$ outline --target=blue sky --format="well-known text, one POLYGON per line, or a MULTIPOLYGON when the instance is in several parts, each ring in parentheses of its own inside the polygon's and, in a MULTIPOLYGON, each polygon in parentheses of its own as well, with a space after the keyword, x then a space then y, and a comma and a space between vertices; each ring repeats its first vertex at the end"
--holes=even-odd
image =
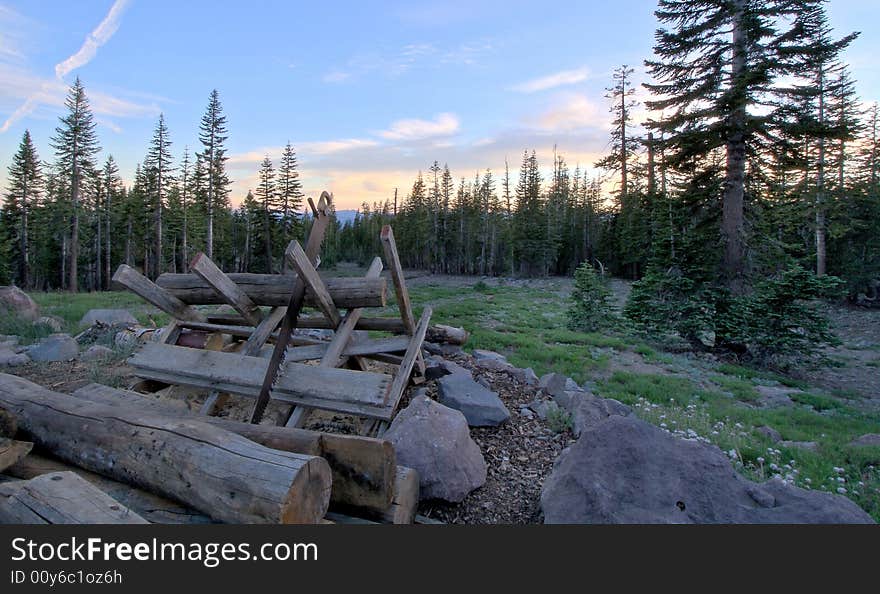
MULTIPOLYGON (((549 167, 554 143, 571 164, 591 165, 607 148, 608 102, 603 96, 614 66, 632 64, 642 79, 642 60, 650 55, 655 25, 653 0, 552 2, 545 5, 529 1, 355 2, 101 0, 0 2, 0 180, 25 129, 30 129, 42 158, 52 160, 49 141, 61 112, 66 87, 79 75, 92 101, 104 154, 114 154, 127 181, 143 156, 158 114, 163 111, 171 132, 174 154, 179 157, 186 145, 198 151, 197 129, 211 89, 218 88, 229 123, 229 168, 236 204, 255 183, 259 163, 267 152, 275 163, 288 139, 298 152, 305 188, 310 195, 326 188, 334 192, 339 209, 390 197, 396 185, 405 195, 417 171, 426 169, 434 159, 449 163, 454 175, 470 178, 487 167, 500 175, 506 157, 515 171, 524 148, 534 148, 549 167)), ((839 35, 857 29, 863 33, 847 54, 864 101, 880 100, 880 3, 876 0, 831 0, 830 13, 839 35)))

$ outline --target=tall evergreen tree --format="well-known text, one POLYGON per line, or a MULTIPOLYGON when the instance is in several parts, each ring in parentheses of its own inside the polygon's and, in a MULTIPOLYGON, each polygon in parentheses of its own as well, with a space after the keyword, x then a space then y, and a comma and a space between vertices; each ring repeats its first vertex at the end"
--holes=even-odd
POLYGON ((206 252, 209 258, 213 258, 214 246, 214 232, 215 218, 218 208, 225 208, 228 195, 230 181, 225 172, 226 153, 225 144, 227 137, 226 118, 223 114, 218 92, 215 88, 211 93, 208 106, 201 120, 199 138, 204 148, 200 155, 204 163, 206 176, 205 184, 206 188, 205 207, 207 218, 206 243, 206 252))
POLYGON ((67 289, 73 292, 78 291, 79 232, 81 203, 84 180, 95 168, 95 156, 100 150, 95 130, 94 118, 81 81, 78 76, 69 90, 65 103, 67 114, 60 118, 61 125, 57 128, 52 143, 56 156, 56 169, 65 184, 69 198, 69 232, 67 244, 67 289))
POLYGON ((164 114, 160 114, 153 135, 145 163, 149 173, 154 180, 154 194, 151 201, 153 210, 154 230, 154 258, 152 275, 156 279, 163 271, 164 264, 163 247, 163 211, 166 206, 168 191, 173 182, 173 170, 172 159, 170 150, 171 144, 169 133, 164 120, 164 114))
POLYGON ((273 272, 272 248, 273 236, 273 224, 275 216, 275 207, 277 199, 277 190, 275 182, 275 172, 270 159, 267 154, 261 164, 259 175, 260 181, 256 191, 256 196, 259 200, 260 211, 259 224, 259 234, 262 240, 265 262, 265 269, 268 274, 273 272))
POLYGON ((3 210, 3 223, 10 243, 9 250, 14 261, 15 279, 20 286, 27 288, 31 287, 31 241, 30 230, 32 223, 30 216, 33 209, 37 208, 42 192, 43 183, 41 165, 29 131, 26 130, 8 169, 6 201, 3 210))

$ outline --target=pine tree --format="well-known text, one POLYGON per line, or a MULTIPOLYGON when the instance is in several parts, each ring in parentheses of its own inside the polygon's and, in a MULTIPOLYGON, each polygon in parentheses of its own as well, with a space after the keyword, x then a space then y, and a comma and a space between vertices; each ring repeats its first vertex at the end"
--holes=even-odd
POLYGON ((69 90, 65 103, 67 114, 60 118, 61 125, 56 128, 56 135, 51 139, 56 156, 56 169, 65 184, 69 198, 69 234, 67 244, 67 289, 73 292, 78 290, 79 229, 82 192, 85 178, 95 169, 95 156, 100 150, 95 130, 95 123, 83 85, 78 77, 69 90))
POLYGON ((31 287, 31 250, 32 240, 30 234, 31 222, 31 212, 39 206, 43 183, 41 165, 29 131, 26 130, 9 167, 6 200, 3 210, 3 222, 10 245, 9 250, 12 260, 16 261, 14 278, 19 285, 26 288, 31 287))
POLYGON ((169 188, 173 182, 173 168, 170 150, 171 143, 169 133, 164 120, 164 115, 160 114, 154 132, 145 163, 150 175, 154 178, 154 195, 151 201, 153 210, 154 228, 154 258, 152 275, 156 279, 163 271, 164 264, 163 249, 163 212, 165 208, 169 188))
POLYGON ((300 213, 302 209, 303 194, 301 181, 299 177, 297 158, 293 148, 289 141, 283 151, 278 172, 277 184, 281 215, 280 220, 282 228, 282 245, 284 249, 292 239, 303 237, 300 213))
POLYGON ((275 214, 275 206, 277 199, 274 168, 268 154, 262 162, 259 174, 260 182, 255 193, 259 201, 260 210, 259 225, 259 234, 263 241, 263 246, 265 261, 265 271, 270 274, 273 272, 272 247, 272 231, 275 214))
POLYGON ((657 82, 645 85, 657 98, 647 103, 647 108, 667 114, 654 126, 665 135, 669 166, 684 172, 718 149, 723 149, 725 157, 721 203, 720 233, 722 241, 721 275, 727 287, 735 294, 746 292, 747 280, 745 204, 746 177, 749 155, 770 131, 770 118, 748 111, 768 92, 776 76, 784 70, 784 63, 774 49, 783 36, 777 30, 777 22, 798 8, 793 0, 732 0, 725 2, 708 2, 704 0, 660 0, 656 15, 661 24, 657 32, 654 50, 657 59, 645 61, 650 73, 657 82))
POLYGON ((104 239, 105 243, 104 256, 104 289, 109 291, 112 268, 112 240, 115 220, 114 213, 122 194, 122 181, 119 175, 118 167, 112 155, 109 155, 102 170, 102 186, 104 194, 102 219, 105 226, 104 239))
POLYGON ((215 217, 218 209, 226 207, 230 182, 225 172, 226 151, 224 144, 227 138, 226 118, 223 114, 218 92, 215 88, 211 93, 208 106, 201 121, 199 138, 204 150, 200 154, 206 173, 205 185, 206 189, 205 208, 207 219, 206 242, 206 253, 209 258, 213 258, 215 217))

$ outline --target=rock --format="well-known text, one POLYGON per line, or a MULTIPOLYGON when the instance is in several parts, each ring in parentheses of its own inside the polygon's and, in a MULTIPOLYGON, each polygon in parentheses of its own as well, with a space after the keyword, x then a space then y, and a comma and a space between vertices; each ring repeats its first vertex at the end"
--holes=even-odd
POLYGON ((521 406, 519 410, 519 415, 527 419, 532 419, 535 417, 535 413, 526 406, 521 406))
POLYGON ((546 523, 873 523, 871 517, 847 497, 797 488, 778 479, 756 484, 736 473, 727 457, 719 448, 699 441, 679 439, 633 416, 613 415, 585 429, 578 441, 560 455, 542 490, 541 505, 546 523))
POLYGON ((0 286, 0 311, 19 317, 31 322, 39 319, 39 307, 26 293, 17 287, 13 286, 0 286))
POLYGON ((780 442, 782 439, 781 434, 776 430, 771 427, 765 425, 757 428, 756 431, 760 434, 765 436, 770 439, 771 442, 776 443, 780 442))
POLYGON ((759 398, 757 402, 758 406, 765 408, 777 408, 794 406, 794 403, 788 395, 799 391, 800 390, 779 386, 771 386, 757 385, 755 388, 759 394, 759 398))
POLYGON ((472 372, 452 361, 443 358, 435 355, 428 357, 425 361, 426 365, 425 376, 427 380, 435 380, 445 375, 454 374, 462 374, 472 378, 472 372))
POLYGON ((880 447, 880 434, 865 434, 860 436, 854 440, 848 445, 858 447, 880 447))
POLYGON ((494 359, 483 359, 475 361, 475 365, 482 369, 494 371, 512 372, 516 370, 509 362, 494 359))
POLYGON ((573 407, 572 413, 572 431, 575 436, 580 436, 583 431, 611 415, 628 416, 632 414, 632 409, 616 400, 598 397, 590 393, 584 392, 573 407))
POLYGON ((80 321, 80 326, 91 326, 96 323, 100 323, 106 325, 137 325, 138 321, 128 310, 122 309, 92 309, 87 312, 80 321))
POLYGON ((546 419, 549 408, 548 402, 537 399, 527 405, 531 410, 535 412, 539 419, 544 420, 546 419))
POLYGON ((538 385, 539 381, 538 377, 533 369, 529 367, 524 369, 522 374, 524 383, 530 386, 534 386, 538 385))
POLYGON ((7 367, 16 367, 30 362, 31 360, 25 353, 17 353, 11 349, 0 345, 0 368, 7 367))
POLYGON ((13 350, 19 345, 20 339, 17 335, 0 335, 0 349, 5 348, 3 347, 13 350))
POLYGON ((80 359, 84 361, 93 361, 106 360, 112 358, 114 355, 114 351, 107 347, 100 345, 94 345, 81 354, 80 359))
POLYGON ((780 441, 779 444, 780 446, 790 448, 802 449, 815 452, 819 450, 819 446, 817 442, 809 441, 780 441))
POLYGON ((558 373, 550 373, 541 377, 539 381, 539 386, 547 395, 556 396, 568 391, 579 391, 580 387, 570 378, 558 373))
POLYGON ((65 321, 57 316, 42 316, 33 322, 34 327, 40 325, 50 328, 53 332, 58 333, 64 331, 65 321))
POLYGON ((452 374, 439 378, 438 383, 438 399, 441 404, 462 412, 470 426, 480 427, 500 425, 509 419, 510 413, 496 393, 474 381, 469 375, 459 374, 452 374))
POLYGON ((33 361, 47 362, 56 361, 69 361, 75 359, 80 351, 77 343, 73 338, 66 334, 52 334, 28 349, 28 354, 33 361))
POLYGON ((396 451, 398 464, 415 469, 420 476, 420 499, 441 499, 452 502, 460 502, 472 491, 486 483, 487 467, 480 449, 470 436, 466 419, 462 413, 420 395, 413 398, 410 404, 398 414, 382 438, 391 442, 396 451))
POLYGON ((579 390, 565 390, 552 395, 551 396, 554 402, 562 409, 570 413, 573 413, 581 398, 586 393, 579 390))
POLYGON ((507 363, 506 357, 496 352, 487 350, 479 349, 475 349, 472 354, 474 358, 477 362, 489 360, 507 363))
POLYGON ((460 345, 453 345, 445 343, 440 344, 424 341, 423 346, 424 350, 433 355, 447 356, 451 356, 463 354, 464 352, 460 345))

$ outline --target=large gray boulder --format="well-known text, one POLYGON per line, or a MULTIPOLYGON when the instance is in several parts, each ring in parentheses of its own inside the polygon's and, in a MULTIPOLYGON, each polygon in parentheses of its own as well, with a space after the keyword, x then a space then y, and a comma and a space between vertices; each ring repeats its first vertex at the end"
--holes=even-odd
POLYGON ((106 325, 137 325, 138 321, 128 310, 122 309, 90 309, 83 317, 80 321, 80 326, 91 326, 96 323, 100 323, 106 325))
POLYGON ((510 413, 496 393, 473 380, 470 374, 453 373, 439 378, 438 383, 439 402, 462 413, 470 426, 476 427, 497 426, 507 421, 510 417, 510 413))
POLYGON ((0 286, 0 314, 13 315, 31 322, 39 319, 39 306, 23 291, 15 286, 0 286))
POLYGON ((79 347, 77 342, 73 338, 66 334, 52 334, 36 344, 29 347, 28 352, 29 357, 34 361, 42 362, 69 361, 75 359, 79 352, 79 347))
POLYGON ((546 523, 873 523, 871 517, 854 503, 843 496, 801 489, 779 480, 758 484, 750 481, 736 473, 725 454, 718 448, 695 440, 679 439, 633 416, 613 415, 585 429, 578 441, 560 456, 542 490, 541 503, 546 523))
POLYGON ((411 403, 398 414, 383 437, 391 442, 395 449, 398 463, 415 469, 420 476, 420 499, 441 499, 452 502, 461 502, 470 492, 485 484, 487 473, 486 463, 479 448, 470 435, 467 422, 462 414, 420 394, 412 399, 411 403))
POLYGON ((583 431, 608 417, 613 415, 628 416, 632 414, 632 408, 614 399, 607 399, 596 396, 588 392, 581 392, 574 403, 571 411, 572 417, 572 431, 575 436, 580 436, 583 431))

